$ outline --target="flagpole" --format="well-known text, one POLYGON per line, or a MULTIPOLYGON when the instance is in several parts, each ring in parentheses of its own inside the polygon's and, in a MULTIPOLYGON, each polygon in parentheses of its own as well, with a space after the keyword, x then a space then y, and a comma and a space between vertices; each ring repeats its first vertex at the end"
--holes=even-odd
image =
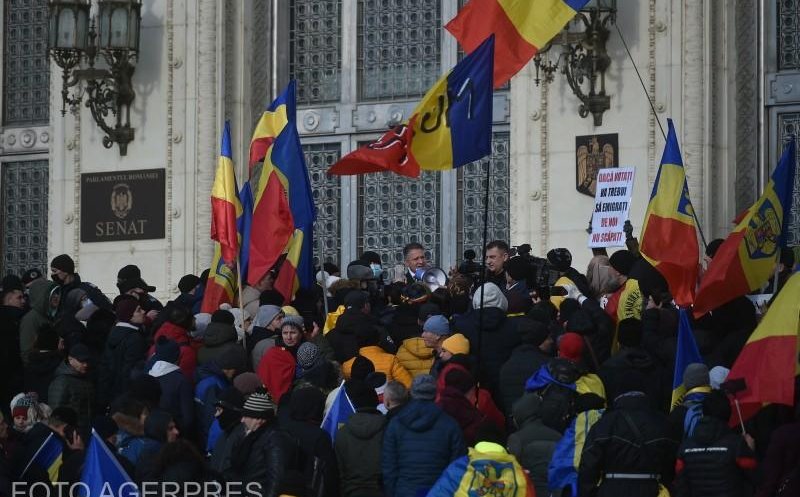
MULTIPOLYGON (((646 97, 654 118, 658 125, 664 139, 666 140, 667 137, 663 127, 656 111, 653 100, 650 95, 645 85, 637 65, 622 34, 618 23, 614 23, 616 29, 625 50, 634 68, 640 82, 641 87, 646 97)), ((704 248, 707 248, 707 242, 699 220, 693 207, 692 209, 692 215, 701 238, 704 248)))
MULTIPOLYGON (((239 308, 241 313, 242 319, 242 325, 244 326, 245 315, 244 312, 242 293, 243 293, 242 285, 241 272, 240 261, 238 256, 236 260, 237 280, 237 288, 239 308)), ((247 350, 246 340, 247 330, 243 329, 242 343, 245 350, 247 350)))
POLYGON ((477 405, 480 386, 478 379, 480 376, 480 364, 482 340, 482 328, 484 320, 484 290, 486 282, 486 249, 488 234, 488 222, 491 172, 491 162, 487 159, 486 168, 486 182, 484 200, 484 211, 483 242, 481 273, 480 300, 480 304, 478 325, 479 325, 476 339, 477 343, 476 382, 476 405, 477 405))
POLYGON ((320 236, 320 252, 319 250, 320 258, 320 271, 322 275, 322 279, 323 299, 325 316, 323 320, 323 327, 329 313, 329 306, 327 298, 327 294, 328 290, 326 273, 324 267, 324 240, 320 236))

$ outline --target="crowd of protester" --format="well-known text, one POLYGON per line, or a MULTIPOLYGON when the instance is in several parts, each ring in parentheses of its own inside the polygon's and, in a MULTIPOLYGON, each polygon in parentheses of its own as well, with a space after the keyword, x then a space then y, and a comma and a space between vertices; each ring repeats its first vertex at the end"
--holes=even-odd
MULTIPOLYGON (((469 495, 606 496, 800 496, 800 411, 788 406, 768 405, 740 429, 724 386, 726 374, 758 321, 758 309, 743 296, 692 323, 704 363, 692 363, 682 375, 686 393, 676 407, 671 405, 678 319, 664 279, 633 250, 594 256, 584 274, 575 269, 568 249, 551 249, 544 258, 515 254, 503 240, 486 246, 485 274, 475 262, 451 269, 446 285, 422 283, 426 249, 417 243, 404 247, 404 266, 386 269, 379 255, 368 251, 342 271, 330 262, 319 269, 316 288, 299 290, 289 306, 274 288, 275 270, 241 292, 241 302, 208 313, 200 312, 207 276, 185 275, 178 283, 180 294, 162 305, 135 265, 124 266, 117 274, 117 293, 81 280, 69 255, 57 255, 50 264, 50 278, 37 269, 2 279, 0 318, 0 495, 11 495, 12 482, 79 482, 85 464, 87 443, 94 429, 134 482, 238 482, 248 495, 311 497, 397 497, 469 495), (57 475, 38 465, 33 455, 54 434, 64 450, 57 475), (331 434, 321 426, 343 391, 355 412, 331 434)), ((785 282, 795 261, 785 256, 776 287, 785 282)))

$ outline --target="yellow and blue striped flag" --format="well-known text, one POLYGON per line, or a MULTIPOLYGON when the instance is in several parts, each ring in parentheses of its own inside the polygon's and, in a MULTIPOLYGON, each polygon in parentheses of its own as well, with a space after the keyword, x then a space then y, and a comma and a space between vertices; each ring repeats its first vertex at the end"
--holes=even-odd
POLYGON ((58 482, 59 471, 63 461, 63 443, 54 433, 50 433, 28 463, 19 478, 25 475, 31 466, 35 465, 47 472, 51 482, 58 482))

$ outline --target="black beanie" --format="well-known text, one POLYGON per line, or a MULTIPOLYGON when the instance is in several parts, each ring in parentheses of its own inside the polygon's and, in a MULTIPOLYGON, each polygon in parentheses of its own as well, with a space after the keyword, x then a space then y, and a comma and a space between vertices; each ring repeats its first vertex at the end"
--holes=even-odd
POLYGON ((703 402, 702 408, 704 416, 710 416, 726 422, 728 422, 732 413, 730 405, 730 402, 725 394, 718 390, 714 390, 706 396, 703 402))
POLYGON ((524 281, 530 272, 530 265, 521 257, 517 256, 509 259, 504 265, 504 267, 508 275, 515 281, 524 281))
POLYGON ((233 314, 227 310, 221 309, 217 309, 211 316, 210 322, 215 323, 222 323, 232 325, 235 323, 235 318, 233 314))
POLYGON ((74 262, 72 258, 66 254, 62 254, 55 257, 52 261, 50 265, 51 267, 62 271, 69 274, 74 274, 75 270, 75 266, 74 262))
POLYGON ((586 312, 582 310, 576 310, 571 316, 568 321, 566 330, 569 332, 574 332, 584 336, 593 334, 596 330, 594 323, 590 315, 586 312))
POLYGON ((476 383, 474 377, 468 372, 460 368, 454 368, 445 375, 445 386, 454 388, 463 394, 465 394, 475 387, 476 383))
POLYGON ((620 250, 613 253, 609 258, 610 265, 618 272, 623 275, 628 276, 636 260, 635 256, 629 250, 620 250))
POLYGON ((572 261, 572 256, 568 249, 564 248, 558 248, 549 250, 546 256, 551 265, 559 272, 566 272, 571 267, 572 261))
POLYGON ((187 274, 180 279, 178 285, 179 291, 182 293, 187 293, 193 290, 201 281, 199 277, 193 274, 187 274))
POLYGON ((352 379, 344 383, 345 391, 352 404, 355 409, 375 409, 378 404, 378 396, 374 389, 361 380, 352 379))
POLYGON ((367 358, 358 354, 355 358, 351 366, 351 379, 357 379, 364 380, 368 374, 375 371, 374 364, 367 358))
POLYGON ((538 347, 540 345, 545 341, 549 334, 548 326, 543 323, 524 316, 523 318, 519 318, 518 325, 518 332, 523 343, 530 344, 538 347))
POLYGON ((180 346, 174 341, 164 336, 160 336, 156 342, 155 347, 155 355, 154 353, 155 360, 168 362, 173 364, 177 364, 180 356, 180 346))

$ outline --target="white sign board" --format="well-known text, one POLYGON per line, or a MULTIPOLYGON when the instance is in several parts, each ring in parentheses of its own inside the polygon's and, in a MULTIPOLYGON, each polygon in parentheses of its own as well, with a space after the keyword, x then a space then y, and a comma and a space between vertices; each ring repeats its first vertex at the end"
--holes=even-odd
POLYGON ((589 248, 625 246, 625 235, 623 231, 623 226, 628 217, 633 190, 634 168, 629 167, 599 169, 596 186, 595 209, 592 218, 592 231, 589 235, 589 248))

